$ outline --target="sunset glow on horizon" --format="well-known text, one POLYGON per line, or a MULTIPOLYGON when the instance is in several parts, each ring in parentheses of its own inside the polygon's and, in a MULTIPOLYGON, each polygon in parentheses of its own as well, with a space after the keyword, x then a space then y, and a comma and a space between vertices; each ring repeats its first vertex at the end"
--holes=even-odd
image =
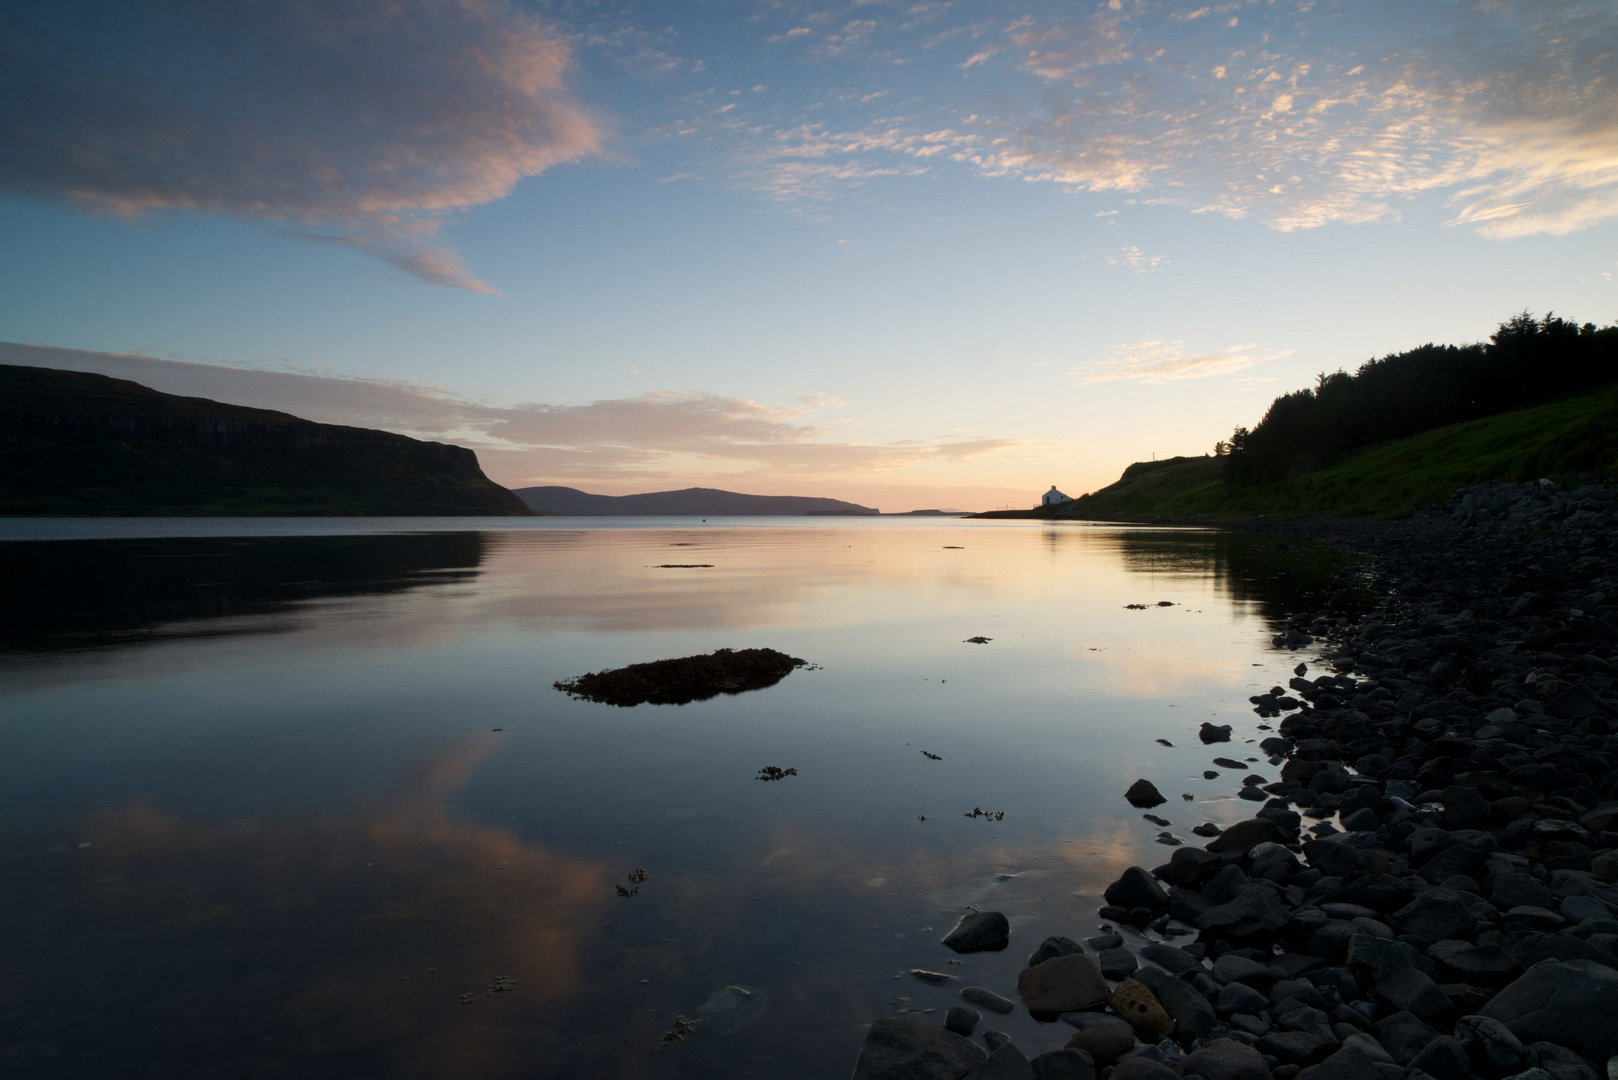
POLYGON ((1477 342, 1522 309, 1604 324, 1618 320, 1618 10, 1593 0, 1460 0, 1422 5, 1324 0, 995 4, 945 1, 667 5, 435 0, 158 5, 71 0, 0 14, 0 236, 0 362, 90 370, 185 394, 473 447, 489 477, 509 487, 557 483, 607 495, 700 486, 845 499, 887 511, 1032 505, 1051 484, 1074 496, 1108 484, 1132 461, 1201 453, 1314 376, 1425 342, 1477 342))

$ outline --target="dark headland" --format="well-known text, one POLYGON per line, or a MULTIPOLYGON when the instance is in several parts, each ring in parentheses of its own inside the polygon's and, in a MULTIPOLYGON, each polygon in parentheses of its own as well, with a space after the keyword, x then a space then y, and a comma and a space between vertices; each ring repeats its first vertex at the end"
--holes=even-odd
POLYGON ((485 477, 472 450, 375 430, 317 423, 284 413, 162 393, 133 382, 88 373, 0 364, 0 514, 18 516, 450 516, 507 516, 532 514, 521 500, 485 477))

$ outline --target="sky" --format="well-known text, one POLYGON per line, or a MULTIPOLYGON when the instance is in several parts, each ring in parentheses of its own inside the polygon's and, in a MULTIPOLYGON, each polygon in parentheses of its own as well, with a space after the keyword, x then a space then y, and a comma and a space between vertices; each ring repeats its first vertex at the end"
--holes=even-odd
POLYGON ((888 510, 1029 506, 1053 483, 1071 496, 1106 485, 1131 461, 1202 452, 1315 375, 1427 342, 1476 342, 1521 309, 1607 324, 1618 316, 1618 6, 1580 0, 1238 0, 1228 3, 964 1, 534 3, 477 0, 56 0, 0 8, 0 362, 99 370, 158 388, 472 446, 491 478, 507 485, 562 484, 608 495, 696 486, 843 498, 888 510))

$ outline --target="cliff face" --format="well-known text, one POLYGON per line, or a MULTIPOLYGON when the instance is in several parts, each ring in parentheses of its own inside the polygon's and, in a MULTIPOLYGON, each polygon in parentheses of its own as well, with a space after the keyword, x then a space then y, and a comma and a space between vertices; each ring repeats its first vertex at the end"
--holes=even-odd
POLYGON ((86 373, 0 365, 0 513, 11 515, 363 515, 528 515, 522 500, 485 478, 473 452, 463 447, 424 442, 388 432, 316 423, 287 414, 165 394, 134 383, 86 373))

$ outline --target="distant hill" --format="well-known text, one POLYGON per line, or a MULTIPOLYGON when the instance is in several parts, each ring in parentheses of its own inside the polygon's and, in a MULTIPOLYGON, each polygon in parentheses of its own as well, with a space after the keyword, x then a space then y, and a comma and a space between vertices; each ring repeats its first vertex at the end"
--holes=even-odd
POLYGON ((530 515, 527 505, 483 474, 472 450, 369 429, 320 424, 283 413, 161 393, 136 383, 90 373, 0 364, 0 514, 35 516, 250 516, 273 515, 366 516, 530 515))
POLYGON ((596 495, 563 486, 539 486, 515 489, 513 493, 535 512, 574 516, 786 516, 825 515, 878 515, 878 510, 839 500, 812 497, 751 495, 707 488, 696 488, 621 496, 596 495))

